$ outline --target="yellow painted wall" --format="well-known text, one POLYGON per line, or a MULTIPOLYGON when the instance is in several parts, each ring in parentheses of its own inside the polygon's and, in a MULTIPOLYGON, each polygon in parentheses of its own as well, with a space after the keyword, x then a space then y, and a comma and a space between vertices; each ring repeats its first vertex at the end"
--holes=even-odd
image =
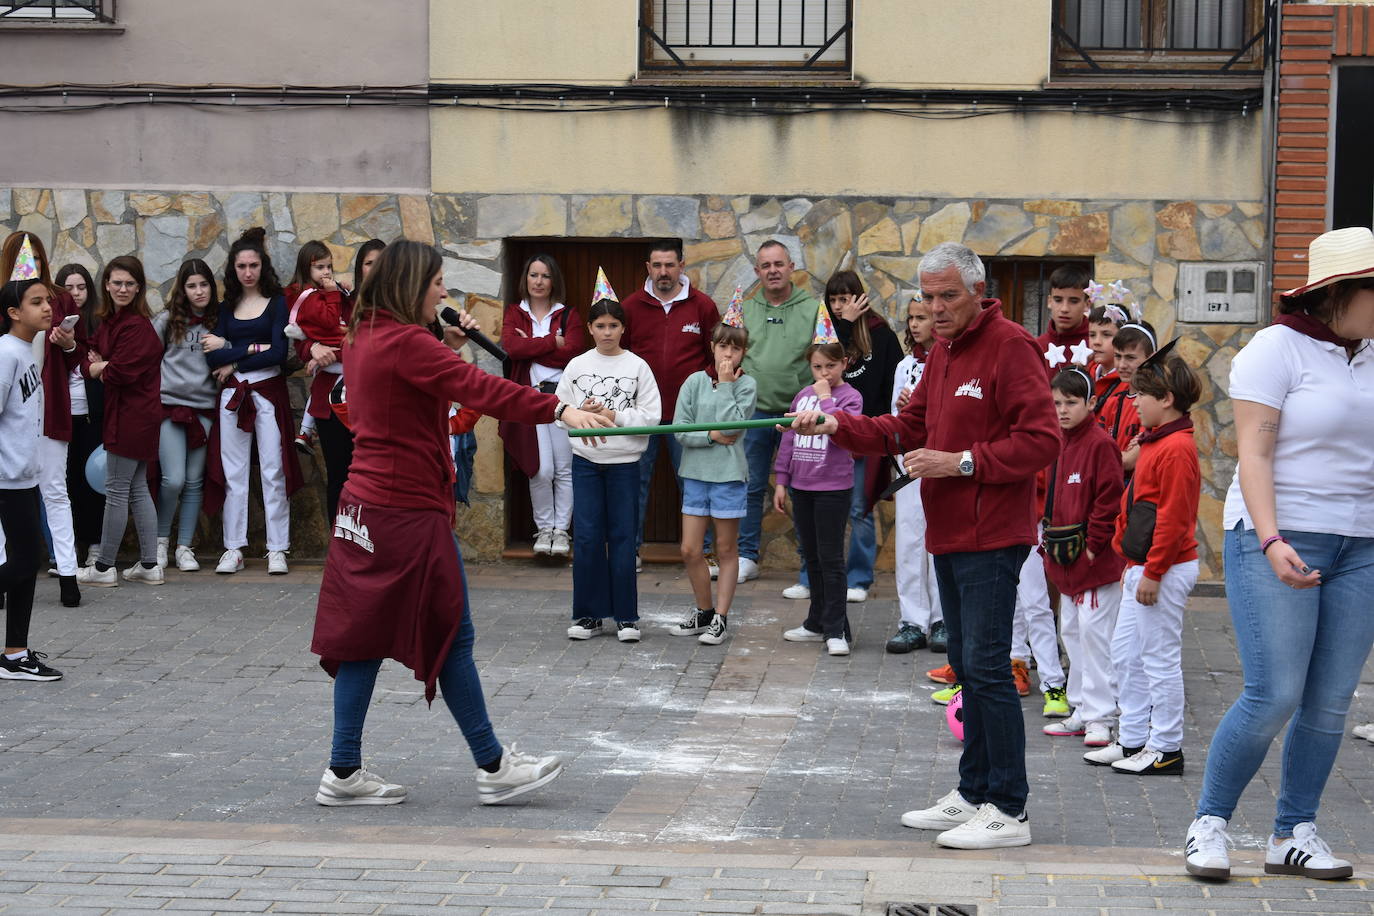
POLYGON ((440 108, 432 116, 432 181, 435 192, 532 193, 599 193, 613 191, 661 194, 724 194, 1001 197, 1021 198, 1050 196, 1151 199, 1260 199, 1264 196, 1261 118, 1257 116, 1221 122, 1186 115, 1158 123, 1085 113, 1002 114, 957 120, 927 120, 863 112, 766 118, 736 118, 674 111, 539 113, 440 108))
MULTIPOLYGON (((639 0, 430 0, 431 79, 473 83, 500 82, 618 83, 634 78, 637 65, 639 0)), ((855 75, 867 84, 903 87, 1036 88, 1048 74, 1051 4, 1046 0, 925 0, 855 0, 853 40, 855 75)))

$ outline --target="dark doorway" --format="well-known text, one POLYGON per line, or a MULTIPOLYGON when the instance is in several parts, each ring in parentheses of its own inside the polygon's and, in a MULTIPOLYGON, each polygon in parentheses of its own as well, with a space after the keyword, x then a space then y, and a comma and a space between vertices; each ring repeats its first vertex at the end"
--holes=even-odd
MULTIPOLYGON (((558 262, 567 286, 568 303, 584 316, 594 290, 597 268, 603 268, 612 287, 622 299, 645 284, 647 251, 651 239, 578 239, 538 237, 505 239, 503 297, 507 303, 518 300, 519 273, 528 257, 544 253, 558 262)), ((676 559, 680 533, 680 496, 666 449, 660 449, 645 519, 645 560, 676 559)), ((505 556, 532 556, 534 531, 527 479, 506 457, 505 556)))
POLYGON ((1374 164, 1370 152, 1374 139, 1374 123, 1369 116, 1374 107, 1374 66, 1356 66, 1344 65, 1336 68, 1336 103, 1334 139, 1334 178, 1331 189, 1331 228, 1368 227, 1374 224, 1374 164))
POLYGON ((1058 267, 1069 265, 1084 268, 1091 275, 1094 267, 1092 259, 1050 259, 1009 257, 1009 258, 984 258, 987 274, 987 297, 1001 299, 1005 316, 1021 324, 1033 335, 1041 335, 1049 324, 1045 304, 1049 292, 1048 279, 1058 267))

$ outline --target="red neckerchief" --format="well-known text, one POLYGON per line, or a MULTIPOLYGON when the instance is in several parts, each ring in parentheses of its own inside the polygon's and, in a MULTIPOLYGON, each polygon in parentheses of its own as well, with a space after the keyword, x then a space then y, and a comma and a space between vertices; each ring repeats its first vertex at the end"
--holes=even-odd
POLYGON ((1339 336, 1326 324, 1316 319, 1306 312, 1280 314, 1273 322, 1286 326, 1305 335, 1318 340, 1339 345, 1349 350, 1358 349, 1364 341, 1339 336))
POLYGON ((1139 436, 1139 443, 1143 444, 1161 439, 1175 432, 1193 429, 1193 423, 1190 416, 1186 414, 1178 419, 1142 432, 1139 436))

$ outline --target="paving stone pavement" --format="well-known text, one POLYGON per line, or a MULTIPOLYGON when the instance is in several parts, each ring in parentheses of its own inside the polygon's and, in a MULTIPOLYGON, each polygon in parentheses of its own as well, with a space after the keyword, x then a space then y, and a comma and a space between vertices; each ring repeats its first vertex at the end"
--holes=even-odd
MULTIPOLYGON (((779 595, 788 580, 774 575, 743 586, 726 645, 712 648, 666 634, 689 601, 678 568, 650 566, 639 582, 646 638, 638 645, 565 639, 570 575, 565 568, 510 565, 470 570, 479 664, 497 735, 531 750, 557 750, 568 766, 557 783, 516 806, 478 806, 466 749, 441 701, 427 709, 418 683, 394 663, 383 668, 363 745, 370 767, 411 788, 406 805, 332 810, 313 803, 314 784, 328 757, 330 682, 308 650, 319 569, 271 579, 256 569, 232 578, 170 573, 166 586, 91 590, 78 610, 57 607, 55 581, 41 582, 33 639, 68 676, 57 684, 4 683, 0 742, 0 912, 146 909, 299 912, 688 912, 883 913, 885 901, 976 901, 988 912, 1217 911, 1372 912, 1364 877, 1374 877, 1373 745, 1347 740, 1323 801, 1322 834, 1358 862, 1357 881, 1335 886, 1255 876, 1219 888, 1180 877, 1177 849, 1199 792, 1206 740, 1241 682, 1223 599, 1194 598, 1185 641, 1189 771, 1181 778, 1136 779, 1082 764, 1076 740, 1044 738, 1035 696, 1025 701, 1034 846, 997 855, 943 852, 896 820, 901 811, 927 803, 953 785, 958 752, 923 673, 944 659, 926 652, 891 657, 881 649, 897 614, 884 582, 871 601, 849 607, 857 639, 853 655, 837 660, 779 637, 804 611, 779 595), (234 861, 264 851, 312 860, 292 864, 234 861)), ((1270 830, 1279 755, 1272 752, 1233 820, 1241 874, 1258 875, 1255 849, 1270 830)), ((1351 722, 1374 719, 1368 667, 1351 722)))

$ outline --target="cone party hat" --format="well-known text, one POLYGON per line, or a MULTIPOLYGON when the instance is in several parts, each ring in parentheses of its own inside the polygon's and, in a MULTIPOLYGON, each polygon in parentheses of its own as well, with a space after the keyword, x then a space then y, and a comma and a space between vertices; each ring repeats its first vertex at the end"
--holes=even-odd
POLYGON ((813 343, 838 343, 839 339, 825 303, 821 303, 818 307, 813 343))
POLYGON ((36 260, 29 236, 25 234, 20 250, 16 259, 12 273, 8 280, 25 280, 38 279, 40 275, 37 267, 36 260))
POLYGON ((742 305, 743 298, 742 287, 738 286, 735 289, 729 304, 722 319, 722 323, 731 327, 741 328, 745 327, 742 305))
POLYGON ((598 267, 596 282, 591 304, 594 304, 602 300, 619 301, 606 276, 603 268, 598 267))

